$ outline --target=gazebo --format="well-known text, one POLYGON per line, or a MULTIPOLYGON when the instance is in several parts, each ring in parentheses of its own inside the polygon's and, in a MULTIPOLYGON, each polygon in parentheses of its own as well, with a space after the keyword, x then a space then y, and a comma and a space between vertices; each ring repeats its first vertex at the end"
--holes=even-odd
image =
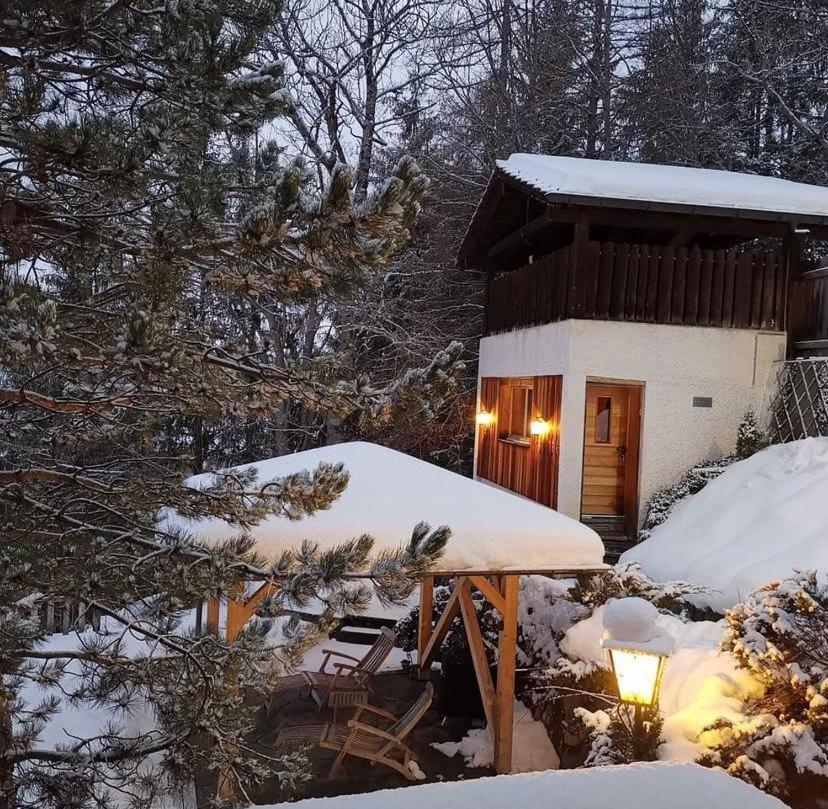
MULTIPOLYGON (((526 573, 556 576, 605 571, 604 548, 599 536, 586 526, 551 509, 497 487, 459 475, 395 451, 369 443, 353 442, 311 450, 256 463, 260 481, 276 478, 327 463, 343 462, 350 473, 350 485, 332 507, 296 522, 271 516, 250 531, 259 553, 272 558, 310 538, 324 549, 366 532, 375 538, 375 553, 401 546, 417 523, 424 520, 434 527, 447 524, 453 532, 445 553, 421 583, 418 664, 422 676, 428 676, 430 664, 455 616, 462 616, 486 716, 494 743, 496 772, 505 773, 511 769, 519 578, 526 573), (496 682, 491 675, 471 593, 474 588, 503 616, 498 643, 498 668, 496 682), (452 591, 437 625, 432 624, 434 578, 450 578, 452 591)), ((266 581, 255 592, 227 600, 226 636, 232 640, 277 585, 266 581)), ((219 519, 193 523, 177 520, 177 524, 207 542, 222 540, 237 531, 219 519)), ((207 607, 207 627, 218 632, 220 603, 213 599, 207 607)), ((209 474, 189 479, 188 486, 209 484, 209 474)))

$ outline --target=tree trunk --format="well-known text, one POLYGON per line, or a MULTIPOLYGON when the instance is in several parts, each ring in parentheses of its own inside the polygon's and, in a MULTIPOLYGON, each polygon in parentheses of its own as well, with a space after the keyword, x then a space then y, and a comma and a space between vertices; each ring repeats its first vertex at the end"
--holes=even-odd
POLYGON ((9 697, 0 681, 0 809, 14 809, 17 805, 16 787, 14 781, 14 766, 7 761, 7 755, 13 746, 12 718, 9 697))

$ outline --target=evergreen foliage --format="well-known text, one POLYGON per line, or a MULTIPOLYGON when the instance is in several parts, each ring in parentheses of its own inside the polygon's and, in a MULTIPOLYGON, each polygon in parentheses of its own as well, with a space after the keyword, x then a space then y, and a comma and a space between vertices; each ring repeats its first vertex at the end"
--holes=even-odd
POLYGON ((282 313, 326 295, 348 295, 382 268, 407 239, 428 183, 414 161, 405 157, 357 203, 352 199, 353 175, 340 164, 319 194, 310 168, 265 139, 279 117, 295 108, 283 85, 284 66, 266 49, 267 32, 280 23, 275 0, 9 2, 0 16, 0 118, 3 159, 0 165, 0 584, 0 806, 107 806, 118 800, 149 807, 199 770, 225 774, 239 796, 266 773, 289 785, 304 776, 303 758, 294 754, 268 760, 244 745, 253 717, 242 698, 248 689, 265 689, 276 668, 263 638, 267 625, 251 626, 231 645, 214 636, 194 636, 179 626, 179 611, 210 597, 236 592, 244 579, 277 582, 282 589, 263 608, 269 618, 289 616, 312 598, 327 605, 316 630, 294 619, 286 632, 288 656, 296 654, 343 610, 358 610, 367 603, 366 580, 388 601, 398 602, 442 550, 449 530, 418 526, 400 552, 373 557, 371 537, 361 537, 325 553, 311 543, 273 562, 258 557, 245 530, 270 514, 294 520, 330 506, 347 486, 347 470, 333 465, 274 481, 256 480, 254 473, 219 473, 214 486, 201 490, 180 486, 198 454, 184 435, 196 421, 252 422, 290 401, 318 415, 381 423, 405 412, 427 421, 453 386, 458 348, 451 345, 424 365, 378 383, 344 374, 333 353, 301 364, 288 360, 271 337, 284 323, 262 316, 264 301, 279 300, 282 313), (36 600, 79 600, 105 618, 101 630, 84 633, 80 651, 43 646, 45 629, 29 617, 36 600), (68 739, 59 750, 42 743, 42 731, 64 704, 104 707, 113 714, 110 730, 93 738, 68 739), (219 516, 238 528, 238 537, 214 548, 164 528, 157 516, 169 508, 193 518, 219 516), (123 722, 138 711, 152 718, 153 729, 130 733, 123 722), (41 705, 20 698, 26 683, 44 687, 41 705), (147 639, 155 650, 136 655, 126 640, 147 639))
POLYGON ((764 693, 747 705, 748 719, 738 723, 720 720, 703 733, 699 741, 713 750, 703 758, 702 763, 719 767, 767 791, 784 796, 806 784, 808 793, 814 795, 823 794, 828 786, 828 585, 816 571, 809 571, 762 587, 725 614, 729 627, 722 646, 764 686, 764 693))
POLYGON ((757 416, 752 408, 747 408, 737 430, 736 454, 739 459, 744 459, 749 457, 767 446, 769 442, 768 438, 759 426, 757 416))

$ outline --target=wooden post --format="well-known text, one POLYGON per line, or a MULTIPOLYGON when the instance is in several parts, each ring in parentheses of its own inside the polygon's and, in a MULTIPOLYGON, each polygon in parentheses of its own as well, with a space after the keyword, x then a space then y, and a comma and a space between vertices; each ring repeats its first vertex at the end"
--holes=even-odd
POLYGON ((494 745, 494 764, 496 772, 500 774, 510 773, 512 764, 513 724, 517 630, 519 575, 503 575, 502 594, 504 599, 503 626, 499 635, 498 652, 498 667, 496 693, 495 727, 492 734, 494 745))
POLYGON ((207 603, 207 631, 218 634, 219 618, 219 608, 220 606, 218 598, 212 596, 207 603))
POLYGON ((420 586, 420 606, 418 628, 418 671, 421 678, 429 677, 430 666, 420 664, 424 659, 424 654, 432 634, 433 594, 434 578, 429 576, 422 580, 420 586))

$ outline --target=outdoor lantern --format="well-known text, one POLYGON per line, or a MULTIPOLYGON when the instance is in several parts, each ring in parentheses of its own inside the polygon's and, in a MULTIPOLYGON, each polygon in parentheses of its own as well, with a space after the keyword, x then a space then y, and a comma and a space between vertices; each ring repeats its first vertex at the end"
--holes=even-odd
POLYGON ((495 422, 495 418, 494 414, 488 411, 483 410, 478 412, 476 416, 476 423, 481 426, 489 426, 495 422))
POLYGON ((673 639, 655 625, 659 613, 651 603, 640 598, 633 597, 614 600, 605 607, 603 621, 605 630, 602 645, 608 656, 616 681, 620 700, 625 703, 651 708, 657 704, 658 692, 666 661, 673 649, 673 639))
POLYGON ((546 435, 551 431, 552 427, 551 423, 541 417, 539 417, 530 421, 530 434, 534 436, 542 437, 546 435))

